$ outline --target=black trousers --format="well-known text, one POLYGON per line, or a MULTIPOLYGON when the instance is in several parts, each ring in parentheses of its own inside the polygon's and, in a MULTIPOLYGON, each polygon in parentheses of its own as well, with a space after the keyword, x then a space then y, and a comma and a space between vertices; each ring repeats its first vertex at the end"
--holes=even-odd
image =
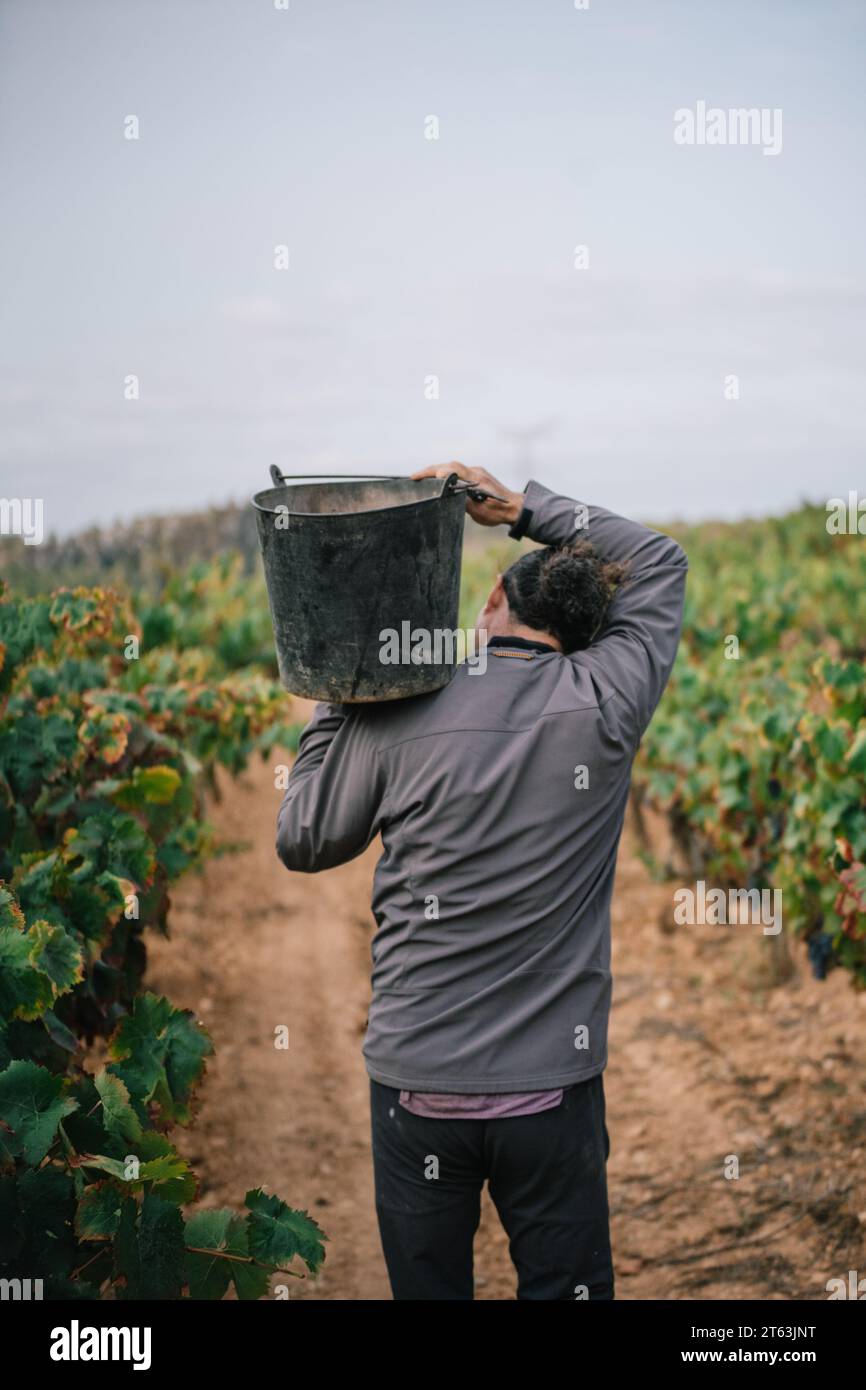
POLYGON ((479 1224, 481 1191, 485 1180, 508 1237, 510 1252, 518 1274, 518 1300, 611 1300, 614 1296, 605 1164, 609 1153, 602 1074, 566 1089, 560 1106, 534 1115, 488 1120, 426 1118, 413 1115, 399 1104, 399 1090, 371 1081, 372 1142, 378 1223, 393 1296, 398 1300, 471 1300, 473 1296, 473 1238, 479 1224))

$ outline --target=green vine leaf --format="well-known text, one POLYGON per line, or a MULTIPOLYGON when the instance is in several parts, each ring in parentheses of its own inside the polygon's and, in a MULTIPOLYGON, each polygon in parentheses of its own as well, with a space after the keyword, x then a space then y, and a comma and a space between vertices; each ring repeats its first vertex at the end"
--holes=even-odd
POLYGON ((55 1140, 60 1120, 78 1107, 75 1099, 67 1094, 65 1078, 53 1076, 44 1068, 26 1060, 15 1060, 0 1075, 0 1123, 7 1129, 6 1143, 10 1152, 30 1164, 40 1164, 55 1140))
POLYGON ((133 1143, 141 1138, 142 1127, 138 1117, 130 1103, 129 1092, 121 1079, 104 1069, 94 1077, 94 1084, 102 1104, 104 1129, 110 1134, 133 1143))
POLYGON ((190 1012, 174 1008, 167 999, 148 993, 137 997, 130 1015, 124 1019, 109 1042, 109 1053, 115 1059, 109 1070, 124 1082, 132 1098, 143 1106, 156 1101, 167 1118, 184 1123, 190 1118, 189 1102, 193 1088, 203 1074, 205 1057, 213 1053, 213 1046, 209 1036, 190 1012))
POLYGON ((246 1193, 245 1203, 250 1212, 247 1223, 250 1253, 261 1263, 275 1267, 286 1267, 296 1255, 300 1256, 312 1274, 317 1273, 325 1257, 323 1242, 326 1238, 316 1222, 307 1212, 293 1209, 276 1196, 265 1194, 261 1188, 246 1193))

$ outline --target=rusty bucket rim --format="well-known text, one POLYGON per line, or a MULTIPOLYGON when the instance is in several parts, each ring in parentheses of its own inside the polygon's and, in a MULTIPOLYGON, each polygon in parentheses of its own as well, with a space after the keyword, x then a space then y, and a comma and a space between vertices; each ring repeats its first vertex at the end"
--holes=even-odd
POLYGON ((342 482, 398 481, 403 482, 442 482, 442 490, 437 494, 393 505, 366 508, 356 512, 306 512, 289 510, 288 515, 313 519, 347 518, 402 511, 409 507, 419 507, 440 501, 447 496, 461 496, 448 486, 454 474, 444 478, 413 479, 408 475, 341 475, 324 473, 322 474, 298 475, 297 481, 276 483, 252 495, 250 504, 263 515, 275 516, 280 514, 273 507, 265 506, 258 500, 266 494, 281 489, 288 491, 311 483, 342 482))

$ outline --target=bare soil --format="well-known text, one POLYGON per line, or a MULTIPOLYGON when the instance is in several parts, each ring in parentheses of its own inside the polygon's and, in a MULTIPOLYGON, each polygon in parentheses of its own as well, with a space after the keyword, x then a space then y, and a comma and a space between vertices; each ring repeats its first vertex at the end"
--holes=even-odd
MULTIPOLYGON (((671 921, 673 885, 653 882, 636 855, 636 840, 627 826, 619 861, 613 923, 615 989, 605 1082, 611 1150, 608 1173, 618 1299, 827 1299, 826 1280, 866 1268, 866 1075, 863 1068, 866 1001, 839 971, 822 983, 811 978, 800 943, 793 945, 793 974, 781 985, 772 940, 755 927, 661 927, 671 921), (731 1155, 739 1161, 739 1177, 724 1176, 731 1155)), ((376 1228, 369 1137, 368 1084, 360 1047, 369 999, 370 887, 377 847, 347 866, 316 876, 288 874, 276 858, 273 835, 279 798, 271 765, 258 765, 240 781, 226 781, 212 816, 222 839, 241 846, 182 883, 173 897, 171 939, 151 941, 148 987, 197 1012, 215 1042, 193 1127, 179 1134, 179 1146, 200 1175, 202 1204, 240 1208, 248 1188, 261 1186, 313 1215, 328 1234, 327 1258, 319 1279, 291 1281, 290 1297, 332 1300, 389 1299, 390 1293, 376 1228), (278 1028, 289 1029, 288 1049, 274 1046, 278 1028)), ((476 1243, 477 1296, 488 1301, 515 1297, 515 1279, 504 1235, 485 1191, 482 1223, 476 1243)))

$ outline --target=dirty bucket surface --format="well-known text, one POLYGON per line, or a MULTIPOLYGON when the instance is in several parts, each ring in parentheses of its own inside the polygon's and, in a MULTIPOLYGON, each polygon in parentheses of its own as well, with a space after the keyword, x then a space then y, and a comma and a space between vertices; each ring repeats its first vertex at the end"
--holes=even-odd
POLYGON ((405 698, 443 687, 454 675, 454 660, 390 663, 385 656, 393 651, 383 634, 409 630, 431 634, 456 632, 465 505, 462 495, 445 491, 443 479, 401 479, 305 482, 271 487, 253 498, 270 605, 281 681, 291 693, 311 699, 349 703, 405 698))

